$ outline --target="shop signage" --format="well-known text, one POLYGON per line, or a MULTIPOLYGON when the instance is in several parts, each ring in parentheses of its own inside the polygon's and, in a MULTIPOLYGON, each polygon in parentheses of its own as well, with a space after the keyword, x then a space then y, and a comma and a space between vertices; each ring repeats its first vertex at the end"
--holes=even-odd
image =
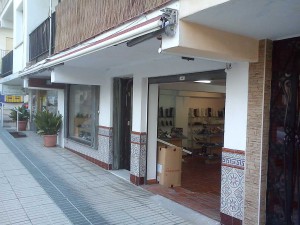
POLYGON ((51 83, 51 80, 49 79, 30 78, 28 84, 29 88, 42 88, 59 89, 64 89, 65 87, 65 85, 64 84, 56 83, 51 83))
POLYGON ((6 85, 2 85, 2 95, 26 95, 26 94, 23 87, 21 86, 6 85))

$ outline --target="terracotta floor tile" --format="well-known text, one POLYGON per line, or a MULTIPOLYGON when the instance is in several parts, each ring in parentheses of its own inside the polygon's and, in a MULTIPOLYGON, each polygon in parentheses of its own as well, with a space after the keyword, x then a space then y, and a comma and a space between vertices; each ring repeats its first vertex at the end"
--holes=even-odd
POLYGON ((206 158, 198 156, 194 157, 186 157, 182 165, 182 180, 181 187, 167 188, 162 186, 158 184, 148 185, 144 185, 143 187, 148 190, 156 194, 161 195, 192 209, 209 217, 218 221, 220 221, 220 199, 221 177, 221 161, 220 159, 209 161, 209 164, 206 163, 206 158))

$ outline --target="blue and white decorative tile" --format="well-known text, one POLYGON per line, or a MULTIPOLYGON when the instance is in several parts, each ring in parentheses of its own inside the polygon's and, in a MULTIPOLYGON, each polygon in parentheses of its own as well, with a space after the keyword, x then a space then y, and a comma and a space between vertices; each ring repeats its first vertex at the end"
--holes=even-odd
POLYGON ((131 142, 136 143, 140 143, 141 136, 139 135, 141 134, 135 133, 131 133, 131 142))
POLYGON ((130 166, 130 170, 131 174, 136 176, 139 177, 139 173, 140 165, 139 167, 140 150, 140 145, 138 144, 131 143, 131 155, 130 166))
POLYGON ((243 213, 244 203, 243 199, 244 191, 244 170, 234 168, 226 166, 222 166, 222 171, 221 194, 221 212, 225 214, 241 220, 243 220, 243 213))
POLYGON ((146 144, 147 138, 147 134, 146 133, 142 133, 141 135, 140 142, 142 144, 146 144))
POLYGON ((81 144, 70 140, 69 139, 65 139, 64 143, 66 148, 68 148, 72 150, 80 153, 91 157, 97 159, 99 159, 99 155, 97 150, 96 152, 96 150, 81 144))
POLYGON ((107 163, 108 163, 109 147, 109 138, 105 136, 99 136, 99 147, 98 145, 99 155, 100 161, 107 163))
POLYGON ((140 148, 140 156, 139 160, 140 168, 140 175, 138 176, 142 177, 145 177, 146 173, 146 145, 141 145, 140 148))
POLYGON ((223 152, 222 155, 222 163, 225 164, 231 165, 234 166, 243 167, 244 169, 245 161, 245 155, 241 154, 227 152, 223 152))

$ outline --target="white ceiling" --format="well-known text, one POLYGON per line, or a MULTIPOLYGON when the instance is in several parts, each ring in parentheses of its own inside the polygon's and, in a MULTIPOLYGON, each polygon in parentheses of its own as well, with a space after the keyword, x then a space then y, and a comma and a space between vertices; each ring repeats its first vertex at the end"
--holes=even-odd
POLYGON ((126 76, 136 74, 147 77, 151 77, 182 74, 185 73, 190 73, 224 69, 226 66, 224 62, 219 62, 196 58, 192 61, 183 60, 180 56, 164 54, 159 54, 158 50, 160 46, 160 41, 154 38, 152 39, 132 47, 127 47, 125 43, 102 50, 96 52, 65 63, 65 66, 68 66, 84 68, 88 71, 90 69, 99 71, 99 76, 126 76))
POLYGON ((300 0, 231 0, 224 3, 204 10, 187 17, 184 20, 205 25, 222 30, 247 36, 259 39, 263 39, 267 38, 273 40, 283 39, 289 37, 300 36, 300 0))

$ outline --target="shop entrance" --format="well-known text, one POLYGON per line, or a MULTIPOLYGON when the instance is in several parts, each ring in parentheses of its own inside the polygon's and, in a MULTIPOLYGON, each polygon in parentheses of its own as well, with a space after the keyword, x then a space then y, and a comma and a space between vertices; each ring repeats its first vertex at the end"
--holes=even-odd
MULTIPOLYGON (((157 140, 156 149, 150 149, 148 144, 148 151, 156 151, 156 184, 146 185, 146 188, 154 193, 162 195, 203 214, 215 220, 220 220, 220 200, 221 178, 221 158, 224 139, 225 92, 226 88, 224 71, 218 71, 218 72, 206 74, 202 74, 204 78, 198 76, 188 75, 184 78, 189 81, 175 82, 168 82, 163 79, 164 83, 157 83, 157 104, 151 106, 151 99, 149 107, 156 106, 157 114, 157 125, 156 134, 157 140)), ((149 91, 153 89, 150 84, 149 91)), ((152 163, 147 159, 148 165, 152 163)), ((147 181, 152 179, 148 177, 147 173, 147 181)))
MULTIPOLYGON (((58 105, 57 106, 58 100, 58 94, 57 90, 31 90, 30 95, 31 95, 30 100, 31 98, 31 106, 30 110, 33 115, 34 115, 39 111, 47 110, 53 113, 57 113, 58 105)), ((32 118, 31 117, 30 124, 30 129, 32 130, 36 130, 35 125, 32 118)))
POLYGON ((132 104, 133 82, 133 78, 114 78, 114 98, 113 127, 115 128, 113 131, 114 142, 113 145, 114 152, 113 153, 113 169, 123 169, 130 170, 131 143, 131 126, 132 104))

